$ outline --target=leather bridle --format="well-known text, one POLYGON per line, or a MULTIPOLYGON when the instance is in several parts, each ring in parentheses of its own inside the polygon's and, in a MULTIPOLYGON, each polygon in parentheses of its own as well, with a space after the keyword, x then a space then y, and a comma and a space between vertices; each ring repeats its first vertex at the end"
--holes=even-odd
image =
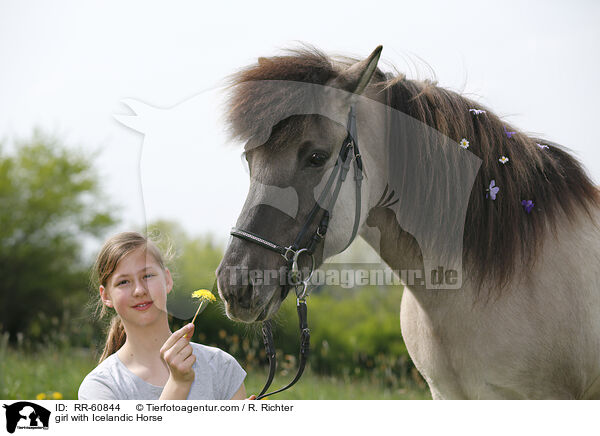
POLYGON ((231 231, 231 235, 259 245, 267 249, 277 252, 285 259, 288 269, 288 283, 282 288, 282 300, 286 297, 290 287, 294 287, 297 299, 297 308, 301 338, 299 367, 295 377, 289 384, 282 388, 269 393, 265 393, 273 380, 276 367, 276 357, 270 319, 263 322, 262 332, 266 353, 269 363, 269 373, 267 381, 256 399, 258 399, 281 392, 289 388, 299 380, 303 372, 309 354, 310 334, 307 322, 307 310, 306 301, 308 285, 315 268, 314 252, 325 236, 333 208, 337 200, 342 184, 345 180, 352 161, 354 164, 354 177, 356 188, 356 203, 354 224, 351 237, 342 251, 346 249, 356 236, 360 222, 361 206, 361 188, 363 176, 363 165, 357 142, 355 107, 352 103, 348 116, 347 129, 348 133, 341 146, 335 165, 323 190, 308 216, 303 226, 292 244, 286 247, 273 242, 254 233, 234 227, 231 231), (302 280, 298 262, 302 254, 308 256, 312 259, 310 273, 302 280), (299 246, 314 221, 319 209, 323 211, 318 225, 311 238, 304 248, 299 246), (327 202, 327 195, 331 196, 327 202), (320 205, 327 205, 323 209, 320 205))

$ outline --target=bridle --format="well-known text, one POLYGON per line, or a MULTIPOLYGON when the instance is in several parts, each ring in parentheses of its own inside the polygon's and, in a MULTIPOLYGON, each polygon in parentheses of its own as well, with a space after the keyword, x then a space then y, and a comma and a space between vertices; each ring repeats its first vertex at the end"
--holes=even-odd
POLYGON ((269 393, 265 393, 272 383, 276 368, 276 358, 270 319, 263 322, 262 332, 266 353, 269 363, 269 375, 264 387, 255 399, 258 399, 281 392, 289 388, 299 380, 303 372, 309 354, 310 332, 308 328, 306 299, 309 282, 314 272, 315 267, 314 252, 325 236, 331 215, 342 185, 346 178, 351 162, 354 162, 354 177, 356 188, 356 195, 355 218, 351 237, 342 251, 346 249, 355 238, 359 228, 361 209, 361 188, 363 176, 363 165, 357 142, 355 107, 352 103, 348 116, 347 129, 348 133, 341 146, 335 165, 319 198, 311 210, 304 224, 292 244, 286 247, 273 242, 254 233, 234 227, 231 231, 231 235, 256 244, 278 253, 285 259, 288 270, 288 283, 282 288, 282 300, 286 297, 291 287, 294 287, 297 299, 297 309, 301 336, 300 341, 300 355, 299 366, 295 377, 289 384, 282 388, 269 393), (307 233, 319 210, 323 211, 318 225, 311 238, 304 248, 299 246, 307 233), (302 255, 309 256, 312 261, 309 274, 302 280, 298 262, 302 255), (326 208, 321 208, 320 204, 325 204, 326 208), (331 196, 326 204, 327 195, 331 196))

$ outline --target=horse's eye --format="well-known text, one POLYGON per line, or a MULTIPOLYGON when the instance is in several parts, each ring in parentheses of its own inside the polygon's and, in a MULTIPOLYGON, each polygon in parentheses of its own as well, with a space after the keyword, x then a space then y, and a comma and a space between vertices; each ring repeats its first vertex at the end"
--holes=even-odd
POLYGON ((322 152, 315 152, 310 155, 309 160, 310 165, 314 167, 319 167, 324 165, 329 157, 330 156, 326 153, 322 152))

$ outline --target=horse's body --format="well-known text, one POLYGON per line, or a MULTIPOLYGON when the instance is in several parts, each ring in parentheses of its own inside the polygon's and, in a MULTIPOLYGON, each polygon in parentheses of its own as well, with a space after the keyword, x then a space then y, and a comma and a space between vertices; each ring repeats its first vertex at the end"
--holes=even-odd
MULTIPOLYGON (((400 320, 403 338, 413 361, 428 383, 434 398, 457 399, 600 398, 600 386, 596 380, 600 372, 600 237, 597 229, 585 218, 575 224, 564 222, 556 237, 548 238, 532 271, 513 278, 506 292, 492 301, 481 301, 479 292, 467 282, 460 290, 434 290, 405 288, 402 299, 400 320)), ((385 261, 392 266, 402 258, 401 252, 385 261)))
MULTIPOLYGON (((365 85, 376 76, 382 81, 381 72, 373 73, 380 53, 376 50, 367 60, 344 67, 314 67, 324 58, 311 56, 265 60, 237 77, 237 84, 247 84, 250 80, 281 79, 318 82, 370 98, 356 117, 363 128, 358 136, 368 178, 363 188, 360 235, 379 252, 384 261, 394 270, 413 269, 428 273, 423 253, 452 252, 453 247, 444 243, 450 233, 461 236, 464 224, 464 263, 458 263, 463 281, 457 289, 430 289, 424 283, 405 288, 401 306, 401 330, 411 358, 428 383, 435 398, 600 398, 600 201, 598 193, 574 159, 555 145, 547 150, 521 133, 513 138, 498 118, 489 113, 484 120, 471 117, 466 110, 475 103, 436 89, 424 98, 421 91, 410 94, 416 84, 387 80, 383 89, 398 87, 387 101, 381 87, 365 85), (447 141, 416 126, 417 136, 400 144, 369 140, 390 127, 369 104, 373 102, 390 104, 457 141, 465 135, 471 138, 481 163, 477 162, 474 183, 466 174, 473 165, 459 166, 466 155, 456 154, 447 141), (442 150, 449 150, 441 162, 457 174, 434 179, 430 142, 439 141, 442 150), (469 208, 467 215, 446 213, 447 208, 431 209, 441 201, 457 202, 466 191, 469 208), (485 198, 485 189, 492 178, 500 183, 500 195, 494 202, 485 198), (520 201, 531 197, 536 201, 533 211, 525 212, 520 201), (456 180, 468 181, 467 190, 455 189, 456 180), (508 153, 511 167, 496 161, 508 153), (451 225, 441 233, 445 221, 451 225), (421 203, 429 206, 417 211, 421 203)), ((237 225, 282 244, 289 243, 304 223, 322 179, 326 179, 326 166, 305 164, 319 154, 334 155, 346 132, 339 125, 317 118, 286 136, 284 123, 264 145, 247 149, 252 179, 250 193, 237 225), (298 216, 285 216, 271 207, 260 205, 266 186, 293 187, 297 192, 298 216)), ((278 308, 282 299, 279 285, 244 284, 227 269, 234 266, 265 270, 280 268, 283 258, 239 239, 231 242, 217 273, 228 316, 248 322, 269 318, 278 308)), ((355 212, 352 187, 343 188, 333 211, 325 246, 315 253, 318 264, 345 247, 355 212)), ((269 110, 268 98, 249 87, 234 98, 231 120, 237 136, 252 141, 257 135, 252 130, 253 99, 269 110)), ((397 132, 407 136, 405 122, 397 132)), ((345 108, 343 99, 331 107, 345 108)), ((255 114, 262 120, 270 114, 255 114)))

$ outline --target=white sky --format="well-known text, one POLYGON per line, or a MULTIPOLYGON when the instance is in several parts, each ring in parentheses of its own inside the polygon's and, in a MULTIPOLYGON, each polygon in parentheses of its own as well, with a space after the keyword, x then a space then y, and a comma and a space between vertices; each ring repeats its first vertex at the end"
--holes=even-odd
POLYGON ((290 6, 283 2, 132 2, 0 1, 0 138, 9 143, 16 138, 28 138, 36 125, 73 145, 102 150, 96 162, 104 189, 113 203, 121 206, 124 221, 119 231, 159 218, 178 219, 191 234, 211 232, 224 241, 243 204, 249 182, 239 159, 240 149, 223 146, 222 126, 215 123, 210 112, 198 120, 197 138, 201 138, 197 147, 189 146, 189 140, 175 130, 151 147, 140 135, 118 123, 112 115, 130 113, 119 101, 129 97, 164 109, 188 100, 209 102, 208 96, 224 77, 253 62, 260 56, 271 56, 303 40, 329 53, 366 57, 379 43, 383 45, 381 68, 389 72, 391 63, 412 78, 430 78, 429 64, 441 86, 466 93, 524 131, 537 134, 569 147, 583 162, 596 182, 600 182, 600 153, 594 130, 598 113, 600 64, 600 1, 555 2, 499 2, 493 7, 482 1, 462 2, 344 2, 304 1, 290 6), (185 155, 175 154, 185 144, 185 155))

